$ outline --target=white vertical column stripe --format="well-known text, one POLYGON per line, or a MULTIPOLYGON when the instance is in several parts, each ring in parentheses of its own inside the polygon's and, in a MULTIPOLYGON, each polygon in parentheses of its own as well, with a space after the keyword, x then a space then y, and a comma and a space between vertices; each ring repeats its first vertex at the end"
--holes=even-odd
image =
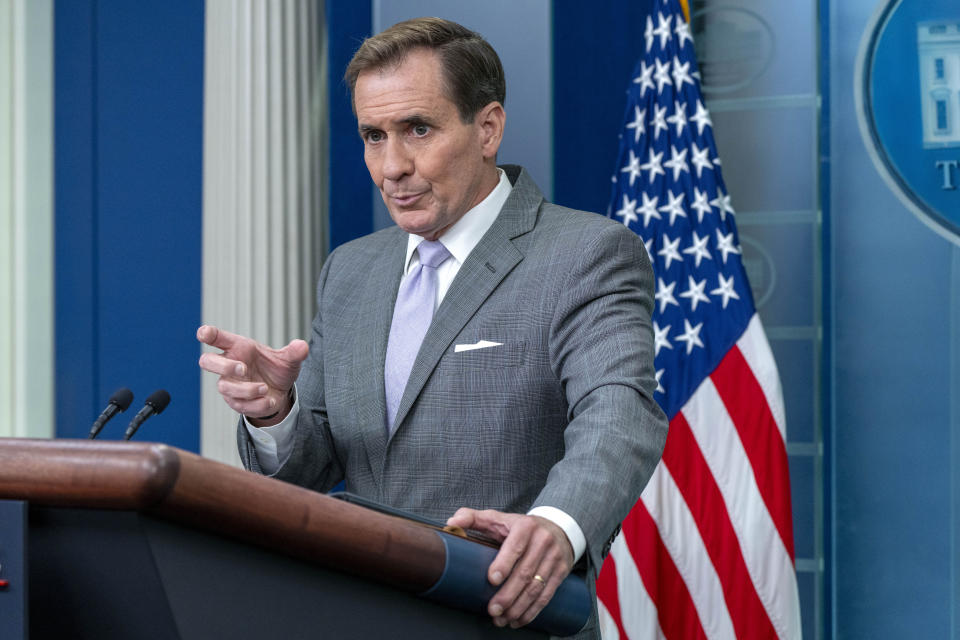
POLYGON ((53 202, 53 4, 51 0, 0 0, 0 436, 51 437, 54 431, 53 374, 54 313, 53 202))
POLYGON ((682 577, 699 616, 704 633, 712 640, 734 640, 736 636, 723 593, 722 584, 701 537, 699 530, 679 488, 665 465, 661 463, 656 468, 641 497, 657 527, 660 536, 682 577))
POLYGON ((252 90, 249 96, 252 111, 251 168, 251 222, 250 255, 252 259, 251 291, 254 295, 252 306, 254 331, 259 333, 258 338, 267 343, 271 343, 268 311, 273 303, 270 279, 270 265, 269 222, 271 215, 269 199, 270 177, 268 171, 268 157, 271 152, 267 128, 269 114, 267 108, 269 89, 266 77, 269 51, 267 39, 268 2, 252 2, 251 27, 252 43, 251 50, 252 90))
POLYGON ((758 314, 754 313, 745 331, 738 341, 737 346, 750 367, 762 390, 782 438, 786 441, 786 423, 781 384, 771 348, 764 331, 758 314))
MULTIPOLYGON (((14 388, 17 375, 14 357, 15 334, 14 309, 13 303, 16 273, 15 266, 16 245, 15 240, 13 170, 15 165, 13 144, 2 144, 0 148, 0 436, 14 436, 15 415, 14 388)), ((14 89, 14 42, 17 37, 13 22, 14 3, 10 0, 1 0, 0 5, 0 140, 8 141, 14 138, 14 114, 12 97, 14 89)))
POLYGON ((799 601, 792 562, 760 494, 750 463, 736 429, 712 381, 708 377, 695 392, 682 411, 696 438, 709 468, 722 495, 741 548, 751 580, 780 638, 800 638, 799 618, 784 617, 783 613, 794 609, 790 603, 799 601))
MULTIPOLYGON (((307 338, 314 308, 314 287, 326 245, 323 230, 325 177, 322 129, 325 95, 321 74, 321 30, 314 23, 323 19, 319 0, 282 0, 267 3, 248 0, 208 0, 206 10, 204 161, 203 322, 245 335, 272 346, 282 346, 295 337, 307 338)), ((236 464, 236 415, 223 403, 217 391, 215 375, 202 376, 202 454, 236 464)))
MULTIPOLYGON (((618 535, 611 547, 610 554, 613 559, 617 574, 618 597, 620 604, 621 623, 628 638, 635 640, 646 639, 660 640, 665 638, 659 624, 657 609, 646 590, 629 550, 622 535, 618 535)), ((618 632, 615 624, 613 625, 614 633, 618 632)), ((605 632, 602 637, 607 640, 605 632)))

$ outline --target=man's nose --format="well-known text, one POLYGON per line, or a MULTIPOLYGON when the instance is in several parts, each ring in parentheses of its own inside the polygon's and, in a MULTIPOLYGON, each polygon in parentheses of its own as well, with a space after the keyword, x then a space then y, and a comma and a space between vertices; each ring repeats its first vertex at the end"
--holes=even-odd
POLYGON ((413 170, 413 160, 411 155, 406 147, 402 142, 388 139, 383 158, 382 171, 384 178, 396 181, 406 175, 412 174, 413 170))

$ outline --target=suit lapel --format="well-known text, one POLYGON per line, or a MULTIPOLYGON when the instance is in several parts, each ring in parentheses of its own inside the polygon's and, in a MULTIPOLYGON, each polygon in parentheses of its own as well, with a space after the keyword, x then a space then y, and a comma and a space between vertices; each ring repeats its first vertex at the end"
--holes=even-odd
POLYGON ((503 167, 515 185, 497 219, 461 267, 436 313, 415 361, 398 409, 395 433, 403 426, 403 422, 443 354, 473 315, 507 275, 523 258, 523 254, 512 242, 513 238, 528 232, 533 228, 543 196, 528 176, 518 168, 503 167))
POLYGON ((356 334, 357 343, 354 376, 356 388, 361 395, 357 400, 358 427, 361 431, 370 467, 378 485, 383 466, 387 442, 386 431, 386 412, 384 378, 385 355, 394 307, 403 269, 407 235, 395 227, 396 233, 389 233, 386 240, 371 262, 361 267, 369 270, 371 285, 363 288, 364 299, 358 307, 361 311, 356 322, 356 334))

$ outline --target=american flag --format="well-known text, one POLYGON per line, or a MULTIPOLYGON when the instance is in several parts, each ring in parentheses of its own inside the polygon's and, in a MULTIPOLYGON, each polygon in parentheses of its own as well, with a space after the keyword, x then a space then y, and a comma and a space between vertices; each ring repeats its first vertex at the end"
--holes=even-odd
POLYGON ((603 638, 649 638, 801 638, 801 628, 795 568, 784 410, 777 370, 746 280, 730 197, 725 190, 710 117, 703 103, 692 37, 677 0, 657 0, 643 33, 645 50, 630 84, 609 215, 642 236, 653 265, 656 289, 654 313, 656 396, 671 422, 663 458, 625 524, 600 572, 597 587, 603 638))

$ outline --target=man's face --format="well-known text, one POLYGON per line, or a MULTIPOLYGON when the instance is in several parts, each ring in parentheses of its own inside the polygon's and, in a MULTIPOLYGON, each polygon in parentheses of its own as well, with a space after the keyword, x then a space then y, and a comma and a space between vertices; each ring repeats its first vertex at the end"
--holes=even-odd
POLYGON ((502 118, 499 131, 493 131, 487 113, 492 108, 502 110, 497 102, 484 107, 471 124, 463 124, 455 105, 446 94, 440 63, 433 51, 422 49, 410 52, 400 66, 360 73, 353 93, 360 134, 364 142, 364 158, 372 179, 379 189, 392 218, 403 231, 434 240, 461 218, 464 213, 484 199, 495 186, 498 178, 493 161, 502 131, 502 118))

